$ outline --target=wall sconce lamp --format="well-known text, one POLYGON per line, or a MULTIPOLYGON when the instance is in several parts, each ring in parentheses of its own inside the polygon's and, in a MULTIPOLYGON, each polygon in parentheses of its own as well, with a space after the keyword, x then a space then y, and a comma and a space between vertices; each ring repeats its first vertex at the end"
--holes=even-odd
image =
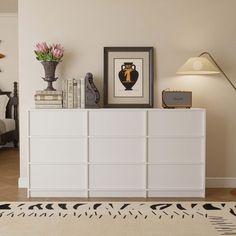
MULTIPOLYGON (((0 59, 5 57, 6 56, 0 53, 0 59)), ((0 42, 1 44, 1 39, 0 42)), ((1 73, 1 68, 0 71, 1 73)))
MULTIPOLYGON (((221 68, 210 53, 206 52, 202 52, 198 57, 192 57, 187 60, 178 70, 176 73, 176 74, 185 75, 209 75, 218 74, 222 73, 227 80, 234 89, 235 90, 236 90, 236 86, 233 84, 229 78, 221 68), (202 56, 208 56, 211 60, 210 62, 208 59, 208 58, 202 56)), ((232 189, 230 193, 236 196, 236 189, 232 189)))
MULTIPOLYGON (((0 59, 5 57, 6 56, 0 53, 0 59)), ((1 73, 1 68, 0 71, 1 73)))
MULTIPOLYGON (((6 56, 0 53, 0 59, 5 57, 6 56)), ((1 44, 1 39, 0 42, 1 44)))
POLYGON ((178 70, 176 73, 176 74, 187 75, 207 75, 218 74, 222 73, 227 80, 234 89, 235 90, 236 90, 236 86, 233 84, 229 78, 217 63, 211 54, 207 52, 203 52, 197 57, 192 57, 187 60, 178 70), (208 56, 211 60, 212 61, 207 60, 209 59, 201 56, 208 56))

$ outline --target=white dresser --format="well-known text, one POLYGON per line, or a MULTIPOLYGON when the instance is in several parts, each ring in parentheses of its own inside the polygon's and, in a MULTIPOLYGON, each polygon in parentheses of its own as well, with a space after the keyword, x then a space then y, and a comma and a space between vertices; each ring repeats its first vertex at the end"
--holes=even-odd
POLYGON ((28 167, 29 173, 29 182, 28 197, 34 197, 205 197, 205 109, 199 109, 89 109, 38 109, 28 110, 29 131, 28 129, 29 157, 28 167))

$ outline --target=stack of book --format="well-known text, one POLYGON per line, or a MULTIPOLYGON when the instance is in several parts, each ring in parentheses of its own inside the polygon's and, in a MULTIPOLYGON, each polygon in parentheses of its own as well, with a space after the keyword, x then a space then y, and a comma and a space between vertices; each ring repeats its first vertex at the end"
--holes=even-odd
POLYGON ((63 82, 63 108, 73 109, 74 108, 85 108, 85 82, 84 78, 80 79, 68 79, 63 82))
POLYGON ((62 91, 36 91, 36 93, 34 97, 35 101, 35 107, 38 108, 52 108, 57 109, 62 108, 62 102, 63 100, 62 91))

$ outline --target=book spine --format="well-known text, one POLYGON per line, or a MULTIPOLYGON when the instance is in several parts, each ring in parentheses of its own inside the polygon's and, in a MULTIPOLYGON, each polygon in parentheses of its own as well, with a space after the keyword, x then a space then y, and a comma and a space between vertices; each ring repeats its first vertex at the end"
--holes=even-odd
POLYGON ((63 108, 67 108, 67 80, 63 80, 62 84, 63 90, 63 108))
POLYGON ((36 93, 36 95, 62 95, 62 91, 47 91, 41 90, 43 91, 37 90, 36 93))
POLYGON ((81 80, 77 80, 77 100, 78 106, 76 107, 81 108, 81 80))
POLYGON ((42 108, 41 109, 45 108, 46 110, 46 108, 55 109, 61 109, 62 107, 62 105, 52 105, 54 104, 50 105, 52 104, 45 105, 47 104, 41 105, 43 104, 37 104, 36 103, 35 108, 40 108, 38 109, 42 108))
POLYGON ((53 100, 57 101, 57 100, 61 101, 62 99, 62 95, 35 95, 34 98, 37 102, 38 99, 38 101, 53 100))
POLYGON ((73 79, 68 79, 67 94, 68 94, 67 97, 67 104, 68 102, 67 106, 68 104, 67 108, 72 109, 73 107, 73 79))
POLYGON ((42 104, 51 105, 62 105, 62 100, 56 101, 58 100, 53 100, 49 101, 45 100, 47 101, 42 100, 40 101, 35 101, 35 104, 38 105, 42 104))
POLYGON ((73 108, 77 108, 78 107, 78 103, 77 90, 78 92, 77 85, 77 80, 75 79, 73 79, 73 108))
POLYGON ((81 107, 82 109, 85 108, 85 79, 83 78, 81 78, 80 82, 81 80, 81 107))

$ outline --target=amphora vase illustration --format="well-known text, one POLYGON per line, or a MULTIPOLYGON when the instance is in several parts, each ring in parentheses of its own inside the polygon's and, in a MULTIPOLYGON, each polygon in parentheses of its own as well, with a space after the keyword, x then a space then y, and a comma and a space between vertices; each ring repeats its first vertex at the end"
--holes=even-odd
POLYGON ((136 70, 136 66, 132 63, 134 62, 126 62, 121 66, 121 70, 118 75, 121 82, 125 88, 125 90, 132 90, 132 88, 137 81, 139 76, 138 70, 137 72, 136 70))

